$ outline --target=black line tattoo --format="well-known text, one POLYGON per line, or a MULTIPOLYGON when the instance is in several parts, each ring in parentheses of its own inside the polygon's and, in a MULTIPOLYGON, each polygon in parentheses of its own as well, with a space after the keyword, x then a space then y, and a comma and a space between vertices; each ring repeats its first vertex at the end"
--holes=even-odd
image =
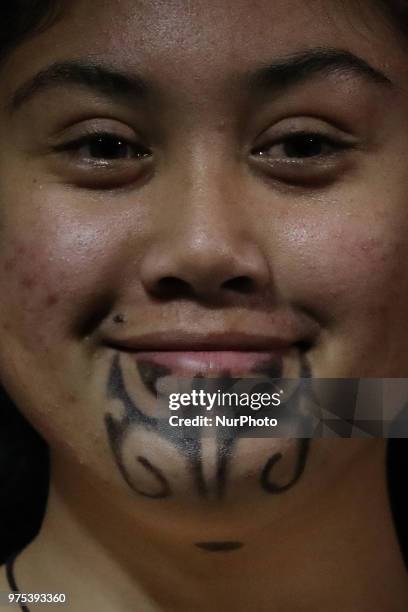
MULTIPOLYGON (((294 473, 292 478, 288 483, 281 485, 275 482, 271 481, 271 477, 274 467, 283 457, 282 453, 274 453, 268 460, 261 473, 260 482, 263 489, 270 494, 277 494, 284 493, 296 484, 304 472, 310 448, 310 439, 306 438, 301 438, 297 440, 297 455, 294 473)), ((311 380, 312 377, 309 363, 303 355, 301 362, 301 379, 311 380)))
MULTIPOLYGON (((146 415, 137 405, 127 391, 118 353, 113 359, 108 385, 108 398, 120 400, 125 409, 124 415, 120 418, 108 413, 105 417, 105 423, 112 452, 124 479, 133 490, 141 495, 155 499, 162 499, 172 496, 170 483, 163 472, 144 456, 135 454, 133 466, 140 465, 151 478, 154 485, 153 490, 141 489, 133 480, 131 475, 132 467, 126 464, 123 454, 123 447, 127 436, 137 427, 154 433, 172 445, 189 464, 196 491, 199 496, 206 498, 211 496, 221 499, 225 494, 227 485, 229 468, 236 443, 246 430, 241 426, 227 428, 217 428, 216 437, 216 471, 214 487, 210 491, 204 476, 201 435, 198 427, 195 435, 181 427, 173 427, 165 420, 146 415)), ((282 453, 274 453, 267 461, 260 474, 260 484, 263 490, 270 494, 281 494, 296 484, 304 472, 310 447, 309 440, 305 438, 297 440, 296 455, 293 475, 287 483, 279 484, 273 480, 274 467, 282 460, 282 453)), ((167 368, 148 361, 139 361, 136 366, 140 377, 148 391, 156 397, 159 378, 171 375, 171 371, 167 368)), ((282 379, 282 359, 261 365, 254 373, 267 376, 271 379, 282 379)), ((211 381, 215 388, 225 393, 237 382, 225 371, 220 378, 211 381)), ((301 358, 300 380, 311 378, 311 373, 305 358, 301 358)), ((193 389, 195 383, 199 386, 202 377, 199 373, 193 380, 193 389)), ((190 407, 184 409, 187 416, 191 416, 190 407)), ((239 409, 232 408, 235 416, 239 416, 239 409)), ((300 384, 296 394, 303 392, 300 384)))
MULTIPOLYGON (((160 436, 169 441, 179 450, 190 463, 198 492, 205 497, 207 491, 201 467, 201 446, 198 438, 186 437, 182 431, 175 430, 171 426, 165 427, 160 426, 159 419, 145 415, 130 397, 126 389, 119 360, 119 355, 116 355, 112 365, 108 387, 109 398, 120 400, 125 408, 125 414, 120 420, 107 413, 105 417, 105 422, 111 447, 118 466, 126 482, 137 492, 147 497, 158 498, 169 497, 172 493, 170 484, 160 469, 152 465, 146 458, 138 456, 135 460, 149 471, 155 478, 159 487, 158 491, 153 493, 139 489, 133 482, 122 457, 123 444, 126 436, 133 427, 143 427, 147 430, 154 431, 160 436)), ((146 387, 150 392, 155 394, 157 382, 160 377, 168 375, 170 371, 166 368, 152 364, 148 366, 147 362, 139 362, 138 367, 140 376, 146 387)))
POLYGON ((150 494, 150 497, 155 498, 164 498, 169 496, 171 492, 169 484, 161 472, 157 467, 153 466, 149 460, 142 456, 138 456, 137 460, 146 470, 151 472, 155 476, 157 480, 161 485, 161 489, 155 494, 150 494))
POLYGON ((271 473, 274 467, 283 457, 282 453, 276 453, 269 458, 262 471, 260 479, 262 488, 269 493, 274 494, 284 493, 286 491, 296 484, 303 472, 305 467, 308 453, 310 440, 306 438, 297 440, 298 447, 295 468, 293 476, 287 484, 280 485, 271 481, 271 473))

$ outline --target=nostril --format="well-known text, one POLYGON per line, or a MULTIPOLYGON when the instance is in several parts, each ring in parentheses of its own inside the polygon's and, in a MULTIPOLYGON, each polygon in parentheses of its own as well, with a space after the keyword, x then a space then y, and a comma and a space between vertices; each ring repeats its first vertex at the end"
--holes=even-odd
POLYGON ((253 292, 255 285, 254 281, 248 276, 239 276, 230 279, 224 282, 221 287, 228 290, 243 294, 245 294, 253 292))
POLYGON ((165 299, 171 299, 183 297, 189 297, 193 294, 193 290, 190 284, 182 279, 176 277, 170 276, 160 278, 157 282, 154 289, 154 294, 158 297, 165 299))

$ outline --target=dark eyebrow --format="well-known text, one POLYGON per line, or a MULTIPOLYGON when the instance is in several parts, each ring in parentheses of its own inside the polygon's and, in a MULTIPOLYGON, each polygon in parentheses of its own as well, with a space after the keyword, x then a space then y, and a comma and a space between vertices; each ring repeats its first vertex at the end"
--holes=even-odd
POLYGON ((84 86, 104 95, 117 98, 122 97, 145 97, 150 89, 147 81, 134 74, 129 74, 115 70, 108 66, 78 61, 67 61, 65 62, 57 62, 42 70, 17 89, 13 96, 9 105, 9 110, 13 112, 39 92, 52 87, 75 85, 84 86))
MULTIPOLYGON (((11 112, 16 110, 38 93, 48 88, 73 85, 83 86, 110 97, 121 98, 145 98, 152 89, 151 84, 138 75, 119 71, 103 64, 78 61, 66 61, 55 63, 37 73, 17 89, 8 105, 11 112)), ((327 48, 316 48, 293 54, 261 68, 247 77, 249 88, 260 90, 283 89, 307 80, 318 74, 335 72, 356 74, 378 84, 393 86, 392 81, 383 73, 361 58, 347 51, 327 48)))
POLYGON ((314 48, 291 55, 269 65, 261 68, 248 77, 250 87, 254 87, 259 90, 282 89, 293 86, 310 79, 316 75, 337 73, 356 75, 377 84, 389 86, 393 85, 392 81, 382 72, 361 58, 347 51, 329 48, 314 48))

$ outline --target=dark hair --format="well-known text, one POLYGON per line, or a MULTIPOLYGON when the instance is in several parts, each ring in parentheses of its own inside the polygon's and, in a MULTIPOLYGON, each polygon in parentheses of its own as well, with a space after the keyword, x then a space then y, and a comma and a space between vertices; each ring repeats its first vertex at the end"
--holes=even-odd
MULTIPOLYGON (((49 472, 49 454, 47 445, 16 408, 4 390, 0 385, 0 564, 27 545, 35 536, 40 528, 48 494, 49 472)), ((48 26, 55 17, 58 6, 57 0, 11 0, 0 3, 0 62, 6 57, 8 52, 30 35, 48 26)))
POLYGON ((58 0, 12 0, 10 1, 2 2, 0 6, 0 59, 4 58, 7 52, 24 40, 28 36, 47 27, 53 20, 56 16, 59 5, 58 0))
POLYGON ((40 527, 48 494, 49 466, 48 448, 46 444, 37 433, 18 411, 7 395, 4 389, 0 387, 0 564, 4 562, 10 555, 22 549, 36 534, 40 527))
POLYGON ((408 0, 374 0, 374 3, 377 5, 388 20, 394 27, 394 28, 408 38, 408 0))

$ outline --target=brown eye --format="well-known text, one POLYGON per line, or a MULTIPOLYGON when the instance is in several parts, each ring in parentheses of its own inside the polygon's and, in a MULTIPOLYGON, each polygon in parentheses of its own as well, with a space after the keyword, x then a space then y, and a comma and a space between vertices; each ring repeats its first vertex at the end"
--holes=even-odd
POLYGON ((327 143, 324 143, 322 137, 314 135, 294 135, 293 137, 289 138, 283 143, 283 147, 286 157, 295 158, 306 158, 318 156, 325 152, 325 144, 327 150, 327 143))
POLYGON ((126 141, 110 136, 97 136, 92 138, 91 138, 87 144, 82 146, 81 149, 88 152, 88 157, 108 160, 128 158, 133 156, 133 151, 126 141))
POLYGON ((271 133, 263 135, 263 141, 251 150, 252 161, 256 163, 256 168, 269 178, 286 184, 312 187, 316 188, 327 185, 341 178, 353 162, 352 152, 356 149, 356 145, 350 137, 332 134, 327 130, 320 132, 302 130, 294 131, 289 130, 274 137, 271 133))
POLYGON ((290 159, 298 161, 327 156, 347 147, 346 144, 323 135, 310 133, 295 133, 281 138, 276 142, 253 151, 253 153, 266 158, 287 160, 290 159))
POLYGON ((151 150, 142 144, 135 134, 128 137, 113 132, 97 131, 89 133, 89 132, 61 143, 51 149, 54 154, 51 159, 57 173, 68 183, 85 189, 117 189, 131 184, 138 185, 152 175, 153 169, 153 154, 151 150))
POLYGON ((68 151, 74 154, 81 159, 93 162, 110 162, 124 160, 139 159, 147 157, 151 155, 148 149, 139 144, 129 142, 129 141, 113 134, 97 134, 93 135, 89 135, 58 147, 58 151, 68 151))

